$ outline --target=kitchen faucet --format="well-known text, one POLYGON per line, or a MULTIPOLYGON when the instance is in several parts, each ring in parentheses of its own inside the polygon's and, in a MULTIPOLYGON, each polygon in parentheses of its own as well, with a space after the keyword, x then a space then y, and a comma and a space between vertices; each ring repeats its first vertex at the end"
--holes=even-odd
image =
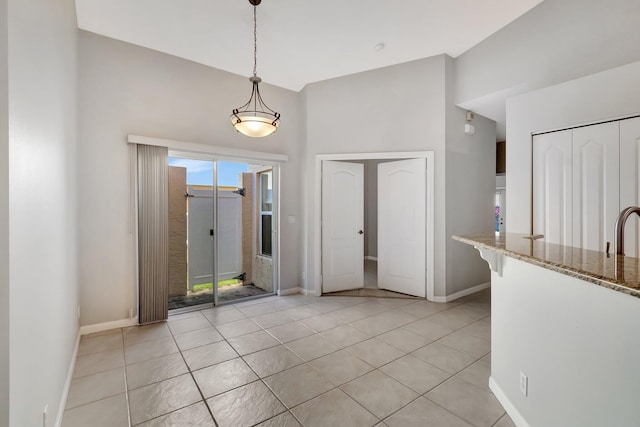
POLYGON ((615 228, 614 245, 616 250, 616 254, 620 255, 624 255, 624 230, 626 222, 628 218, 631 214, 635 213, 640 216, 640 207, 636 206, 630 206, 621 211, 615 223, 615 228))

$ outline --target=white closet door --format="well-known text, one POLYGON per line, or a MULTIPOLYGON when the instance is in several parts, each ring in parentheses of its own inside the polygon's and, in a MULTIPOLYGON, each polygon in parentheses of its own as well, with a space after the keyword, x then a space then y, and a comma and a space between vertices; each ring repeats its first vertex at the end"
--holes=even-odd
MULTIPOLYGON (((621 120, 620 128, 620 210, 630 206, 640 206, 640 118, 621 120)), ((625 254, 629 256, 638 257, 640 253, 640 222, 637 216, 633 215, 626 223, 625 234, 625 254)))
POLYGON ((416 296, 425 297, 426 255, 426 159, 422 158, 382 163, 378 165, 378 288, 416 296))
POLYGON ((330 161, 323 161, 322 173, 322 292, 333 292, 364 287, 364 282, 364 164, 330 161))
POLYGON ((546 242, 571 246, 573 242, 572 233, 572 131, 567 130, 533 136, 533 234, 543 234, 546 242))
POLYGON ((573 246, 585 249, 600 251, 605 251, 607 242, 613 242, 615 220, 619 212, 619 122, 613 122, 573 129, 573 246))

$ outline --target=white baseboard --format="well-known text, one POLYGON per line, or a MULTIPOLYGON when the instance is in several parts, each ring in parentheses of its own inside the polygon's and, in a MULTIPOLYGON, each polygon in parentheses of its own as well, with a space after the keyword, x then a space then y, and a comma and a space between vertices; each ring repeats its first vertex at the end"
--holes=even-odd
POLYGON ((444 296, 435 296, 432 302, 443 303, 448 303, 465 296, 470 295, 488 288, 491 286, 491 282, 486 282, 468 289, 463 290, 450 295, 444 296))
POLYGON ((301 289, 301 294, 305 296, 319 296, 315 290, 309 290, 302 288, 301 289))
POLYGON ((115 321, 107 322, 96 324, 82 326, 80 329, 80 335, 85 335, 104 331, 112 329, 134 326, 138 324, 138 316, 130 319, 123 319, 115 321))
POLYGON ((503 407, 509 416, 517 427, 529 427, 529 425, 522 415, 516 408, 497 384, 491 376, 489 379, 489 387, 499 402, 503 407))
POLYGON ((81 326, 78 331, 76 342, 72 355, 61 397, 59 404, 58 411, 54 425, 56 427, 60 427, 62 422, 72 378, 80 342, 81 336, 93 333, 119 328, 137 325, 138 323, 137 315, 135 318, 129 319, 125 319, 97 324, 81 326))
POLYGON ((306 296, 315 296, 317 295, 315 290, 308 290, 304 288, 300 287, 296 287, 296 288, 285 289, 283 290, 279 290, 278 293, 279 296, 283 296, 295 294, 300 294, 306 296))
POLYGON ((278 290, 278 294, 279 296, 283 296, 301 293, 301 288, 297 287, 293 288, 287 289, 282 289, 278 290))
POLYGON ((378 260, 377 257, 371 256, 365 256, 364 259, 367 260, 377 261, 378 260))
POLYGON ((63 417, 67 399, 70 388, 71 383, 79 346, 81 335, 79 328, 75 345, 69 365, 67 374, 63 388, 58 408, 58 412, 56 418, 54 426, 56 427, 60 427, 62 424, 63 417))

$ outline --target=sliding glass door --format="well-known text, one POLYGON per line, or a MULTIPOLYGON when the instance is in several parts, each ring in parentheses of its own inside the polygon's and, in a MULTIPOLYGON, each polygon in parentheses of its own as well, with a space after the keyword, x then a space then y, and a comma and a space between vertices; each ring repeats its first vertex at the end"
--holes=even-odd
POLYGON ((169 310, 178 309, 204 304, 219 304, 274 294, 277 289, 277 235, 278 213, 277 192, 278 165, 216 159, 188 153, 169 152, 169 310))
POLYGON ((273 226, 274 208, 274 166, 244 162, 218 161, 217 170, 216 202, 217 206, 217 272, 216 303, 223 303, 274 294, 275 272, 273 259, 275 235, 276 230, 273 226))

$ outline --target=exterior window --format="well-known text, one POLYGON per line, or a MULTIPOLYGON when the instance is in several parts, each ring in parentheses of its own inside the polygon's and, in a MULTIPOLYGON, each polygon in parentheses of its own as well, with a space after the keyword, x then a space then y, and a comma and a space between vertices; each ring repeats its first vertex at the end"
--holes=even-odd
POLYGON ((261 173, 259 173, 260 199, 260 254, 264 256, 272 256, 272 225, 273 207, 272 193, 273 189, 272 174, 272 169, 261 173))

